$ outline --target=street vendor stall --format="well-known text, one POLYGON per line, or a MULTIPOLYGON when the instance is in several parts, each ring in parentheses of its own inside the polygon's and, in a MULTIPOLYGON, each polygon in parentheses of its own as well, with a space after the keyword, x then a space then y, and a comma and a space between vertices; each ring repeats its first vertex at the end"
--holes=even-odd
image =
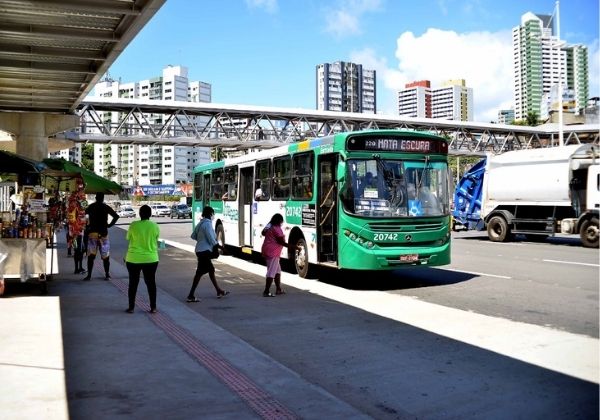
MULTIPOLYGON (((5 196, 0 197, 0 204, 9 203, 2 209, 0 228, 0 257, 4 260, 0 268, 0 282, 4 278, 19 278, 22 282, 32 278, 40 279, 42 291, 46 292, 46 282, 57 270, 55 259, 55 234, 63 228, 67 229, 67 247, 74 247, 76 257, 81 261, 84 247, 83 238, 85 223, 86 194, 102 192, 106 194, 117 194, 122 190, 121 186, 73 163, 62 159, 45 159, 42 163, 8 152, 0 151, 0 196, 10 194, 10 200, 5 196), (14 185, 12 195, 9 188, 1 189, 2 182, 14 185)), ((82 272, 84 268, 76 261, 75 273, 82 272)))
POLYGON ((38 279, 43 293, 47 291, 46 282, 53 273, 53 228, 48 222, 47 208, 45 206, 45 189, 40 184, 42 171, 47 167, 43 164, 5 151, 0 151, 0 220, 0 257, 3 261, 0 267, 0 292, 4 292, 4 279, 16 278, 25 281, 31 279, 38 279))

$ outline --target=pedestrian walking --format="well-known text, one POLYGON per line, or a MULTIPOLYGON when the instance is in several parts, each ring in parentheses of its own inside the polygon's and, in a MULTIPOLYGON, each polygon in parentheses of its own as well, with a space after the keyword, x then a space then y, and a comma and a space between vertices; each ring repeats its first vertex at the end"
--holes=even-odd
POLYGON ((127 232, 126 237, 129 243, 125 259, 126 265, 129 275, 128 299, 129 305, 125 312, 130 313, 134 312, 136 294, 140 278, 140 273, 142 273, 147 287, 150 303, 150 313, 157 313, 157 307, 156 303, 157 295, 157 291, 155 278, 157 267, 159 262, 158 247, 158 242, 160 234, 160 230, 158 224, 150 220, 152 210, 147 204, 140 207, 139 213, 140 219, 131 223, 127 232))
POLYGON ((206 205, 202 212, 202 219, 196 226, 191 236, 192 239, 196 240, 195 252, 197 257, 197 266, 192 285, 187 297, 187 302, 200 302, 195 296, 195 291, 202 276, 207 273, 217 293, 217 297, 221 298, 229 294, 229 292, 221 289, 216 280, 214 267, 211 260, 212 255, 214 248, 224 249, 224 247, 217 242, 215 230, 212 225, 212 220, 214 217, 214 211, 212 207, 206 205))
POLYGON ((281 287, 281 272, 280 259, 282 248, 290 246, 285 240, 285 236, 281 227, 283 221, 283 217, 280 213, 276 213, 272 217, 270 221, 261 232, 265 238, 261 250, 262 254, 266 261, 267 268, 265 288, 263 294, 264 297, 271 297, 275 296, 269 291, 274 281, 276 289, 275 294, 281 295, 286 293, 281 287))
POLYGON ((86 208, 85 212, 88 217, 88 256, 87 265, 88 271, 87 276, 82 280, 90 280, 94 262, 96 255, 99 250, 102 259, 105 273, 105 280, 110 280, 110 261, 109 257, 110 249, 110 244, 108 234, 108 229, 116 223, 119 218, 118 214, 109 206, 104 203, 104 193, 97 193, 95 202, 91 204, 86 208), (111 222, 107 223, 109 214, 112 218, 111 222))

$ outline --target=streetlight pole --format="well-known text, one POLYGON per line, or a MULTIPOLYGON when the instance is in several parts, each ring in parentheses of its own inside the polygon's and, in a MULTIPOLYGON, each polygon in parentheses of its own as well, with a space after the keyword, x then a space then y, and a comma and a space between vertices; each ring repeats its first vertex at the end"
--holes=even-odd
POLYGON ((562 81, 562 60, 560 36, 560 27, 559 4, 558 0, 556 2, 556 20, 557 36, 558 58, 559 64, 558 62, 559 76, 557 93, 558 99, 558 114, 559 142, 559 146, 564 146, 563 123, 563 104, 562 81))

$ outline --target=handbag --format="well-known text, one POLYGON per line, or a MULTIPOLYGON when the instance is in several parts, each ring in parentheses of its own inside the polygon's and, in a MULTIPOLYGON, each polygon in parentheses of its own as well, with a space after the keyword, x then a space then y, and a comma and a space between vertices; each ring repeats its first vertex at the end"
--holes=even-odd
POLYGON ((210 257, 212 259, 216 259, 218 258, 220 254, 219 250, 219 246, 217 243, 215 246, 214 244, 210 257))

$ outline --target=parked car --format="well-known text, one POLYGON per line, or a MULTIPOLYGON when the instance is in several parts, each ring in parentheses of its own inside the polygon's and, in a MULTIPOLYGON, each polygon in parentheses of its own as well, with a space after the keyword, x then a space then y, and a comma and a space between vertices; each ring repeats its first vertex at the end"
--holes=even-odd
POLYGON ((127 205, 123 205, 125 206, 121 206, 117 213, 120 217, 128 218, 132 217, 136 217, 136 213, 132 207, 127 205))
POLYGON ((153 205, 151 206, 152 214, 153 216, 158 217, 164 216, 168 216, 171 214, 171 210, 165 205, 153 205))
POLYGON ((172 218, 176 217, 177 219, 182 218, 192 218, 192 211, 190 207, 189 208, 187 204, 174 204, 171 208, 170 217, 172 218))

